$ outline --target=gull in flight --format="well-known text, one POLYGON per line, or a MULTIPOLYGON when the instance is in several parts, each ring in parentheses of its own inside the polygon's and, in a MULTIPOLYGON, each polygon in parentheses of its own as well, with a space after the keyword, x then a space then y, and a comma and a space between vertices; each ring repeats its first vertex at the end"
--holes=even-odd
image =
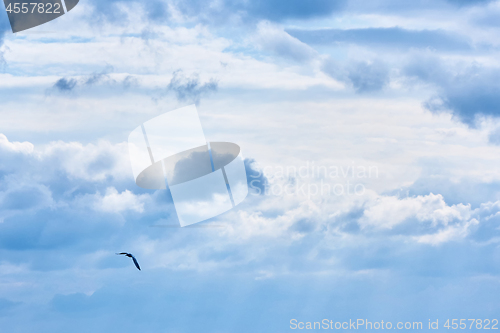
POLYGON ((142 270, 141 269, 136 259, 132 254, 123 252, 121 253, 115 253, 118 255, 124 255, 128 257, 132 258, 133 261, 138 270, 142 270))

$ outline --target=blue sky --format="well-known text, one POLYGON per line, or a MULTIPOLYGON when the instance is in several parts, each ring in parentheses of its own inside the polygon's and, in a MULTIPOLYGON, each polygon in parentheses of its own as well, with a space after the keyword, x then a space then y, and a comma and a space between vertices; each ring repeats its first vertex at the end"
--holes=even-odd
POLYGON ((1 14, 0 144, 0 327, 7 332, 289 332, 291 319, 306 321, 363 319, 396 322, 499 317, 498 300, 500 293, 500 175, 498 165, 500 149, 500 23, 500 1, 447 0, 402 2, 394 0, 296 1, 206 1, 196 0, 114 1, 82 0, 70 13, 46 24, 14 35, 10 32, 5 12, 1 14), (127 134, 143 122, 165 112, 195 103, 208 140, 239 143, 247 160, 249 180, 268 193, 254 193, 234 209, 203 224, 201 228, 180 228, 168 191, 141 190, 134 182, 127 149, 127 134), (341 194, 318 192, 320 186, 347 186, 347 182, 363 191, 341 194), (327 168, 328 174, 298 174, 289 171, 312 166, 327 168), (137 271, 129 259, 114 255, 122 250, 135 254, 143 270, 137 271), (350 171, 371 168, 378 171, 369 177, 351 176, 350 171), (278 191, 286 187, 304 189, 285 193, 278 191))

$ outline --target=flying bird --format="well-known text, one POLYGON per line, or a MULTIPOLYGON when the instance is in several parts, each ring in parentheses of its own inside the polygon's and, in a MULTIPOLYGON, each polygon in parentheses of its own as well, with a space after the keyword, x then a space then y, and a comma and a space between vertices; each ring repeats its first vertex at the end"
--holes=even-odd
POLYGON ((132 258, 133 261, 138 270, 142 270, 141 269, 136 259, 132 254, 123 252, 121 253, 115 253, 118 255, 124 255, 128 257, 132 258))

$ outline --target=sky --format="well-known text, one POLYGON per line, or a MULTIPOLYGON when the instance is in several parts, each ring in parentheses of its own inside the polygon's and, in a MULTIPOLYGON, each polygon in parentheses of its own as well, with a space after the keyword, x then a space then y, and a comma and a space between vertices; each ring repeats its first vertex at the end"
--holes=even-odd
POLYGON ((500 80, 500 1, 473 0, 418 0, 407 2, 392 0, 267 0, 185 0, 82 0, 71 12, 43 25, 13 35, 5 12, 0 9, 0 326, 4 332, 289 332, 291 320, 343 322, 360 318, 375 322, 424 322, 439 320, 439 332, 447 319, 499 319, 498 300, 500 293, 500 80), (244 156, 250 193, 236 208, 200 224, 181 228, 168 190, 144 190, 135 184, 128 154, 127 137, 134 128, 157 115, 195 103, 207 140, 238 143, 244 156), (143 270, 137 271, 129 258, 115 256, 115 252, 133 252, 143 270))

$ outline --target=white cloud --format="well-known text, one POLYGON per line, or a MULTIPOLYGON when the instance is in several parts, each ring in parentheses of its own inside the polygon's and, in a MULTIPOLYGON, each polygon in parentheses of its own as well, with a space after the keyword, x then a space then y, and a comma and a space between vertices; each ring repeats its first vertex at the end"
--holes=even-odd
POLYGON ((470 231, 470 227, 479 224, 479 221, 475 219, 472 219, 460 225, 450 226, 438 231, 437 233, 424 235, 415 237, 416 241, 420 243, 425 243, 433 245, 437 245, 443 243, 455 240, 459 240, 464 238, 469 235, 470 231))
POLYGON ((130 162, 128 156, 128 147, 126 142, 116 144, 112 144, 107 141, 102 140, 95 144, 90 144, 84 145, 77 142, 71 142, 67 143, 62 141, 54 142, 44 146, 38 151, 40 159, 54 168, 62 169, 68 173, 71 177, 91 181, 101 181, 110 176, 119 179, 127 178, 131 173, 130 162))
POLYGON ((449 206, 445 203, 443 196, 439 194, 436 195, 432 193, 428 195, 401 199, 393 196, 382 196, 373 202, 367 203, 368 208, 365 211, 360 223, 364 226, 373 226, 381 228, 391 228, 395 226, 411 219, 421 222, 431 222, 433 227, 440 225, 445 226, 454 221, 467 221, 471 215, 471 206, 461 204, 449 206))
POLYGON ((34 147, 33 143, 27 142, 10 142, 4 134, 0 133, 0 149, 3 149, 11 152, 18 153, 18 152, 27 155, 33 153, 34 147))
POLYGON ((107 212, 119 213, 128 210, 137 211, 135 212, 142 213, 144 210, 144 202, 149 195, 136 195, 128 190, 126 190, 120 193, 113 187, 108 187, 104 195, 97 195, 97 201, 95 204, 95 208, 102 211, 107 212))

